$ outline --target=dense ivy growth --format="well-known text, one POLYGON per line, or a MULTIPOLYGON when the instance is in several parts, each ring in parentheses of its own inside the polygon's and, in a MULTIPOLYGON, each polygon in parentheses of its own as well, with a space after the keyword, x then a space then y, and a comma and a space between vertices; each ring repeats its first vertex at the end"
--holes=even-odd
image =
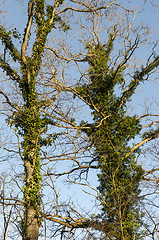
MULTIPOLYGON (((109 66, 110 55, 113 47, 114 38, 112 34, 110 34, 110 38, 106 46, 101 45, 89 46, 88 51, 90 69, 89 72, 91 83, 77 88, 80 94, 89 104, 91 108, 93 117, 93 123, 87 124, 88 130, 84 130, 88 136, 90 141, 95 148, 94 157, 100 170, 100 174, 98 175, 99 183, 98 190, 100 194, 99 198, 102 205, 102 214, 98 216, 101 219, 108 225, 109 224, 109 230, 114 238, 112 239, 140 239, 139 228, 141 220, 139 221, 140 182, 143 175, 143 170, 141 166, 137 165, 135 152, 127 157, 124 156, 131 150, 129 142, 133 139, 140 133, 141 127, 139 120, 137 120, 136 116, 129 116, 127 113, 127 104, 140 81, 134 77, 128 88, 128 91, 124 91, 117 95, 117 89, 121 88, 125 82, 123 75, 124 66, 117 71, 109 66)), ((106 233, 108 230, 106 227, 106 233)))

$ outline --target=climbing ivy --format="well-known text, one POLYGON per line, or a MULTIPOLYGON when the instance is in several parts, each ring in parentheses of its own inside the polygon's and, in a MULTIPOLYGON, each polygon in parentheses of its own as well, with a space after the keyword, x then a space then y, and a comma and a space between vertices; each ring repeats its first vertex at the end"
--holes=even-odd
POLYGON ((24 197, 24 217, 22 223, 22 235, 24 240, 39 238, 37 237, 30 236, 32 221, 34 222, 34 226, 38 236, 38 228, 41 223, 41 216, 40 212, 41 200, 41 183, 42 179, 40 171, 41 166, 40 159, 40 148, 43 146, 51 145, 57 136, 50 135, 49 137, 44 139, 43 135, 47 130, 48 124, 54 125, 55 123, 45 115, 41 115, 40 108, 47 103, 44 101, 39 101, 36 89, 36 78, 39 72, 41 66, 44 49, 48 36, 52 29, 55 28, 58 23, 64 30, 68 29, 67 25, 60 17, 55 15, 55 9, 59 7, 64 1, 56 1, 56 5, 48 5, 45 0, 36 0, 34 1, 30 0, 28 3, 28 23, 24 31, 24 36, 20 35, 16 28, 8 31, 2 26, 0 26, 0 37, 7 52, 16 63, 17 60, 20 66, 19 71, 14 71, 5 60, 0 57, 1 66, 8 76, 18 84, 23 100, 23 105, 15 112, 13 116, 9 117, 7 121, 15 130, 17 134, 21 136, 22 140, 21 144, 22 148, 22 156, 25 170, 23 191, 24 197), (33 45, 30 40, 30 31, 27 36, 28 27, 30 22, 36 24, 35 31, 35 40, 33 45), (22 50, 21 54, 14 45, 12 38, 16 39, 20 41, 23 36, 22 50), (26 54, 27 47, 32 45, 31 54, 30 56, 26 54), (31 210, 33 215, 33 219, 30 219, 31 210), (37 221, 38 226, 35 225, 37 221))
POLYGON ((136 239, 141 239, 140 231, 140 227, 142 224, 140 209, 140 183, 142 179, 144 171, 140 165, 137 165, 136 158, 136 153, 140 151, 138 149, 127 157, 127 153, 131 151, 130 143, 134 138, 140 134, 142 126, 136 116, 130 116, 127 112, 127 105, 135 91, 136 87, 143 81, 143 77, 154 68, 155 68, 158 63, 154 63, 149 69, 141 69, 141 71, 135 72, 134 77, 127 87, 127 90, 124 90, 123 85, 125 84, 124 71, 126 64, 121 67, 117 70, 110 66, 110 56, 113 49, 113 44, 115 40, 114 34, 109 33, 109 40, 107 44, 88 45, 88 53, 89 73, 90 83, 79 86, 76 89, 80 95, 88 102, 92 113, 93 119, 92 123, 82 121, 80 126, 87 126, 87 129, 81 130, 86 133, 94 150, 94 158, 100 171, 98 178, 99 186, 97 188, 100 194, 99 199, 101 203, 101 209, 102 213, 94 217, 97 219, 101 219, 106 225, 105 230, 106 235, 110 230, 113 239, 123 239, 127 240, 136 239), (120 94, 117 96, 117 89, 120 89, 120 94))

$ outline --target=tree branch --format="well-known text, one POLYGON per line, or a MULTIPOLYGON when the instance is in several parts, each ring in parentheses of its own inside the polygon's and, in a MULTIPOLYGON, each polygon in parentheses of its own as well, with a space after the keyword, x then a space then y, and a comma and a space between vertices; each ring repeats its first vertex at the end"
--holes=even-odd
POLYGON ((12 104, 8 97, 4 92, 0 90, 0 94, 4 96, 6 100, 6 101, 10 106, 18 111, 20 109, 13 104, 13 102, 12 104))
POLYGON ((23 39, 23 43, 21 48, 21 52, 22 60, 25 65, 27 65, 27 61, 25 56, 25 52, 27 44, 28 37, 30 30, 32 22, 33 16, 33 8, 35 0, 33 0, 29 3, 28 4, 28 20, 24 35, 23 39))
POLYGON ((19 75, 17 74, 15 70, 12 69, 8 63, 6 63, 0 56, 0 66, 12 80, 16 80, 19 84, 21 80, 21 79, 19 75))
POLYGON ((21 61, 21 57, 19 51, 17 50, 12 42, 10 35, 6 32, 5 28, 1 25, 0 26, 0 38, 2 39, 2 43, 5 45, 6 49, 8 49, 10 52, 10 54, 14 61, 18 60, 19 64, 21 61))

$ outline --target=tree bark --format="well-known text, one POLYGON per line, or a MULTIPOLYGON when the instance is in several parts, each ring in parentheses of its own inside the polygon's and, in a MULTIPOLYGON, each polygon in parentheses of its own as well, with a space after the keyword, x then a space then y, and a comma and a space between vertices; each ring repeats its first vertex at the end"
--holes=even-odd
POLYGON ((27 230, 26 228, 27 232, 27 236, 22 239, 24 240, 38 240, 39 232, 39 227, 36 216, 36 210, 32 207, 34 206, 28 206, 26 209, 26 216, 27 230))
MULTIPOLYGON (((30 194, 32 191, 31 187, 32 188, 33 188, 35 183, 34 182, 35 180, 33 174, 34 170, 30 163, 31 162, 25 162, 26 181, 26 187, 28 190, 28 194, 25 195, 25 202, 24 219, 24 223, 23 232, 24 232, 23 236, 23 240, 38 240, 39 232, 38 213, 37 214, 39 207, 37 201, 33 206, 32 199, 28 199, 31 197, 30 194), (35 205, 36 207, 38 209, 35 209, 35 205)), ((37 197, 38 199, 38 196, 37 197)))

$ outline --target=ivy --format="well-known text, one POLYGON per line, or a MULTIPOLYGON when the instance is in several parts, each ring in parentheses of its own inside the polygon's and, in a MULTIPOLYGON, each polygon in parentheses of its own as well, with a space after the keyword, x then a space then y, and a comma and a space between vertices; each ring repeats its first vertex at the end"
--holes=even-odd
MULTIPOLYGON (((50 5, 45 6, 45 0, 36 0, 33 6, 33 20, 36 24, 36 38, 33 44, 31 57, 26 56, 27 64, 22 62, 18 52, 12 43, 11 36, 20 39, 20 35, 15 28, 7 33, 3 28, 0 28, 1 39, 5 45, 10 51, 10 53, 14 61, 19 60, 21 67, 20 71, 22 76, 18 81, 20 90, 22 94, 24 102, 23 107, 15 113, 13 119, 8 119, 8 123, 16 129, 17 133, 24 139, 21 143, 25 171, 24 186, 23 190, 24 196, 24 218, 22 224, 22 230, 26 240, 27 239, 28 229, 27 223, 28 219, 27 210, 32 207, 35 211, 35 217, 40 227, 41 221, 40 209, 41 201, 41 183, 42 179, 40 171, 41 166, 40 161, 40 148, 43 146, 51 146, 58 136, 49 134, 47 138, 43 138, 42 134, 46 132, 49 124, 55 125, 54 121, 48 117, 40 114, 40 108, 46 104, 46 101, 38 101, 38 95, 36 91, 35 83, 39 70, 41 66, 45 43, 46 43, 48 35, 58 22, 64 30, 68 29, 67 25, 62 21, 61 17, 55 16, 52 23, 51 20, 53 11, 55 7, 50 5)), ((11 70, 8 65, 3 67, 7 70, 10 76, 11 70)), ((59 1, 59 5, 63 3, 63 1, 59 1)), ((29 43, 30 36, 28 40, 29 43)))
POLYGON ((123 73, 125 66, 119 69, 117 73, 109 64, 110 57, 113 47, 114 38, 111 33, 108 42, 105 46, 99 44, 94 46, 88 46, 89 75, 91 83, 76 87, 76 89, 82 97, 88 101, 93 115, 93 123, 89 124, 83 123, 90 128, 85 131, 94 149, 94 157, 100 170, 98 177, 99 185, 98 190, 103 198, 99 197, 102 207, 102 213, 95 217, 104 221, 109 222, 110 226, 114 233, 113 237, 116 239, 122 239, 122 234, 124 234, 124 239, 129 240, 135 236, 135 239, 141 239, 140 237, 139 228, 141 224, 138 220, 140 215, 139 208, 140 182, 143 175, 143 171, 142 167, 137 165, 135 154, 131 154, 129 157, 125 158, 125 154, 130 151, 129 141, 139 134, 141 130, 141 126, 139 120, 134 116, 127 115, 126 110, 127 104, 139 82, 140 81, 135 81, 135 76, 130 85, 130 91, 121 93, 121 97, 115 94, 115 87, 124 85, 124 80, 123 73), (103 117, 109 115, 109 117, 103 120, 103 117))
MULTIPOLYGON (((13 31, 9 31, 7 32, 5 28, 2 26, 0 26, 0 39, 1 39, 3 44, 4 44, 6 49, 9 50, 9 53, 15 62, 18 60, 20 62, 21 62, 21 58, 20 54, 16 48, 15 47, 12 41, 11 36, 13 32, 13 31)), ((14 34, 15 36, 15 28, 14 30, 14 34)), ((17 34, 18 36, 18 33, 17 34)))

